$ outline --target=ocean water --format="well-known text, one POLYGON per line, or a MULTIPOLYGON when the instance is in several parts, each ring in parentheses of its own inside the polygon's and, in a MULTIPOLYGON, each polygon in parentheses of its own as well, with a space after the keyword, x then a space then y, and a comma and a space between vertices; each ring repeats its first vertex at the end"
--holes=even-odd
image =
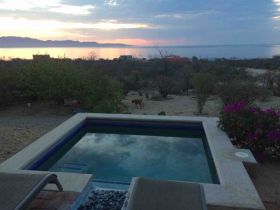
POLYGON ((32 54, 48 54, 52 57, 57 58, 65 58, 63 57, 74 59, 78 58, 82 58, 87 59, 93 56, 98 59, 102 58, 105 59, 112 59, 117 58, 121 55, 132 55, 139 58, 146 58, 157 57, 159 54, 159 50, 165 51, 169 54, 179 55, 180 56, 189 57, 196 56, 200 58, 206 58, 210 59, 217 58, 268 58, 272 57, 276 55, 280 55, 280 45, 222 45, 218 46, 199 46, 177 47, 148 47, 112 48, 0 48, 0 59, 8 60, 14 58, 32 59, 32 54))

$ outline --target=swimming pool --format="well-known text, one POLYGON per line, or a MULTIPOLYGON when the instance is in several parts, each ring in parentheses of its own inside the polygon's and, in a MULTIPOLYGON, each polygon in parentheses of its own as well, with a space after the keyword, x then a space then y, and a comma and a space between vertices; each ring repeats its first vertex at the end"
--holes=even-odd
MULTIPOLYGON (((46 171, 55 171, 65 191, 80 193, 81 198, 92 185, 100 184, 102 188, 105 184, 109 183, 108 189, 113 185, 117 188, 128 184, 131 176, 140 176, 153 177, 157 179, 164 179, 200 182, 204 190, 207 204, 214 206, 255 209, 265 209, 259 196, 243 164, 245 162, 257 164, 250 150, 235 148, 232 144, 227 134, 218 128, 218 119, 211 117, 179 116, 124 115, 120 114, 104 114, 84 113, 75 115, 22 150, 4 162, 0 164, 0 172, 17 173, 46 173, 46 171), (88 157, 84 151, 90 152, 88 157)), ((47 186, 47 189, 53 190, 52 186, 47 186)))
POLYGON ((218 183, 216 172, 212 157, 203 128, 201 123, 182 123, 141 121, 141 122, 102 120, 89 120, 69 136, 64 139, 61 144, 52 149, 52 152, 40 159, 28 168, 41 171, 64 172, 94 174, 94 180, 99 186, 104 187, 111 183, 118 187, 123 188, 124 187, 119 185, 129 185, 132 178, 138 176, 157 179, 183 181, 189 181, 205 183, 218 183))

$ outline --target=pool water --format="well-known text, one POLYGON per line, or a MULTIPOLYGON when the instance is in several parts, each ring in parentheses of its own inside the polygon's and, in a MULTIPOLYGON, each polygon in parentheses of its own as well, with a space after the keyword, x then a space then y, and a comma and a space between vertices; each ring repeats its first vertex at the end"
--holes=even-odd
POLYGON ((215 169, 203 130, 195 130, 182 127, 150 126, 146 127, 141 126, 137 127, 129 125, 112 126, 95 124, 97 125, 81 129, 78 135, 62 147, 51 157, 36 169, 57 172, 64 172, 94 174, 94 181, 108 183, 130 184, 132 177, 139 176, 157 179, 167 180, 190 181, 205 183, 217 183, 215 169))

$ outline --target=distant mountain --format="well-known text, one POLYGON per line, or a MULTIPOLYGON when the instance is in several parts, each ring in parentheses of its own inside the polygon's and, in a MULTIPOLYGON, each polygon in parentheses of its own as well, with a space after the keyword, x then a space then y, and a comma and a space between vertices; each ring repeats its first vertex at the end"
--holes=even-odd
POLYGON ((23 48, 44 47, 128 47, 131 45, 120 44, 122 43, 118 44, 107 43, 103 44, 95 42, 84 42, 69 40, 60 40, 62 41, 56 40, 49 40, 45 41, 37 39, 29 38, 25 37, 3 36, 4 37, 0 37, 0 48, 23 48))

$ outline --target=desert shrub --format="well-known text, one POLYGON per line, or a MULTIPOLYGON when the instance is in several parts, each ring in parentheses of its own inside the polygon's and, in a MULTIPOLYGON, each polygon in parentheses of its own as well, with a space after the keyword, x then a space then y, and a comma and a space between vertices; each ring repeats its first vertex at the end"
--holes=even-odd
POLYGON ((273 92, 275 96, 280 96, 280 73, 279 73, 275 75, 274 82, 273 92))
POLYGON ((122 77, 120 81, 124 84, 123 85, 125 95, 128 95, 125 93, 127 93, 132 90, 134 91, 138 91, 143 88, 147 85, 145 80, 141 77, 143 76, 140 71, 132 70, 128 72, 127 71, 125 75, 122 75, 122 77))
POLYGON ((212 92, 214 83, 213 84, 213 79, 211 75, 207 73, 195 73, 193 76, 192 81, 194 88, 196 92, 197 108, 198 114, 202 114, 203 108, 207 100, 212 92))
POLYGON ((166 115, 166 112, 164 111, 162 111, 157 114, 159 115, 166 115))
POLYGON ((257 98, 261 101, 264 102, 268 100, 270 96, 271 97, 273 94, 273 92, 271 90, 262 88, 258 88, 257 98))
POLYGON ((63 61, 57 62, 50 60, 51 61, 37 62, 33 62, 25 66, 22 70, 19 77, 19 83, 22 90, 31 97, 39 100, 48 101, 53 101, 59 104, 63 104, 66 99, 74 99, 79 101, 81 105, 93 112, 117 112, 119 103, 120 103, 122 95, 122 91, 120 83, 103 74, 93 71, 89 71, 83 68, 73 68, 73 65, 63 61))
POLYGON ((256 157, 260 159, 264 158, 276 159, 280 159, 280 110, 268 109, 263 110, 259 108, 249 104, 245 101, 241 101, 241 102, 225 105, 223 110, 220 115, 219 126, 228 133, 229 137, 232 138, 233 142, 238 146, 242 148, 247 148, 252 150, 256 157))
POLYGON ((81 92, 81 102, 85 107, 89 108, 92 112, 103 113, 114 113, 118 112, 120 103, 123 95, 122 91, 122 87, 120 83, 115 80, 104 75, 99 73, 97 73, 94 77, 84 83, 84 90, 82 94, 81 92))
POLYGON ((150 99, 150 100, 157 101, 161 101, 162 99, 163 98, 159 95, 153 95, 150 99))
POLYGON ((0 106, 8 105, 14 102, 17 98, 18 94, 15 94, 19 91, 18 90, 16 82, 17 72, 11 71, 7 69, 3 70, 1 68, 0 75, 0 106))
POLYGON ((269 71, 271 72, 268 72, 264 74, 258 76, 257 78, 258 80, 261 84, 264 89, 273 90, 274 82, 274 78, 275 74, 274 76, 273 72, 269 71))
POLYGON ((138 91, 139 98, 140 97, 144 96, 142 95, 144 94, 140 91, 138 91))
POLYGON ((158 89, 159 92, 162 97, 165 98, 169 95, 168 94, 172 93, 173 86, 173 82, 169 77, 165 76, 164 76, 160 75, 162 76, 157 76, 156 81, 156 82, 158 89))
POLYGON ((254 82, 246 80, 232 80, 234 81, 230 81, 223 83, 221 83, 217 84, 215 92, 219 95, 223 103, 223 104, 227 104, 236 103, 240 101, 252 102, 253 101, 258 97, 260 96, 260 89, 254 82))
POLYGON ((86 77, 83 77, 81 72, 74 68, 66 62, 57 62, 50 60, 51 61, 37 62, 33 62, 25 66, 20 73, 19 78, 19 85, 23 91, 33 98, 46 101, 53 101, 59 104, 63 104, 65 99, 76 99, 80 94, 82 83, 86 77))
POLYGON ((189 88, 190 90, 192 86, 191 85, 191 78, 190 76, 186 76, 182 79, 181 86, 182 91, 188 95, 189 95, 189 88))
POLYGON ((149 93, 145 92, 145 98, 148 100, 150 98, 149 93))
POLYGON ((189 65, 185 65, 182 69, 182 77, 180 74, 181 80, 181 87, 182 91, 188 95, 189 95, 189 91, 192 87, 192 83, 191 79, 192 79, 193 70, 189 65))
POLYGON ((230 81, 244 80, 248 80, 246 81, 253 79, 246 71, 246 69, 233 67, 229 65, 215 65, 211 68, 211 72, 218 82, 227 83, 232 82, 230 81))

